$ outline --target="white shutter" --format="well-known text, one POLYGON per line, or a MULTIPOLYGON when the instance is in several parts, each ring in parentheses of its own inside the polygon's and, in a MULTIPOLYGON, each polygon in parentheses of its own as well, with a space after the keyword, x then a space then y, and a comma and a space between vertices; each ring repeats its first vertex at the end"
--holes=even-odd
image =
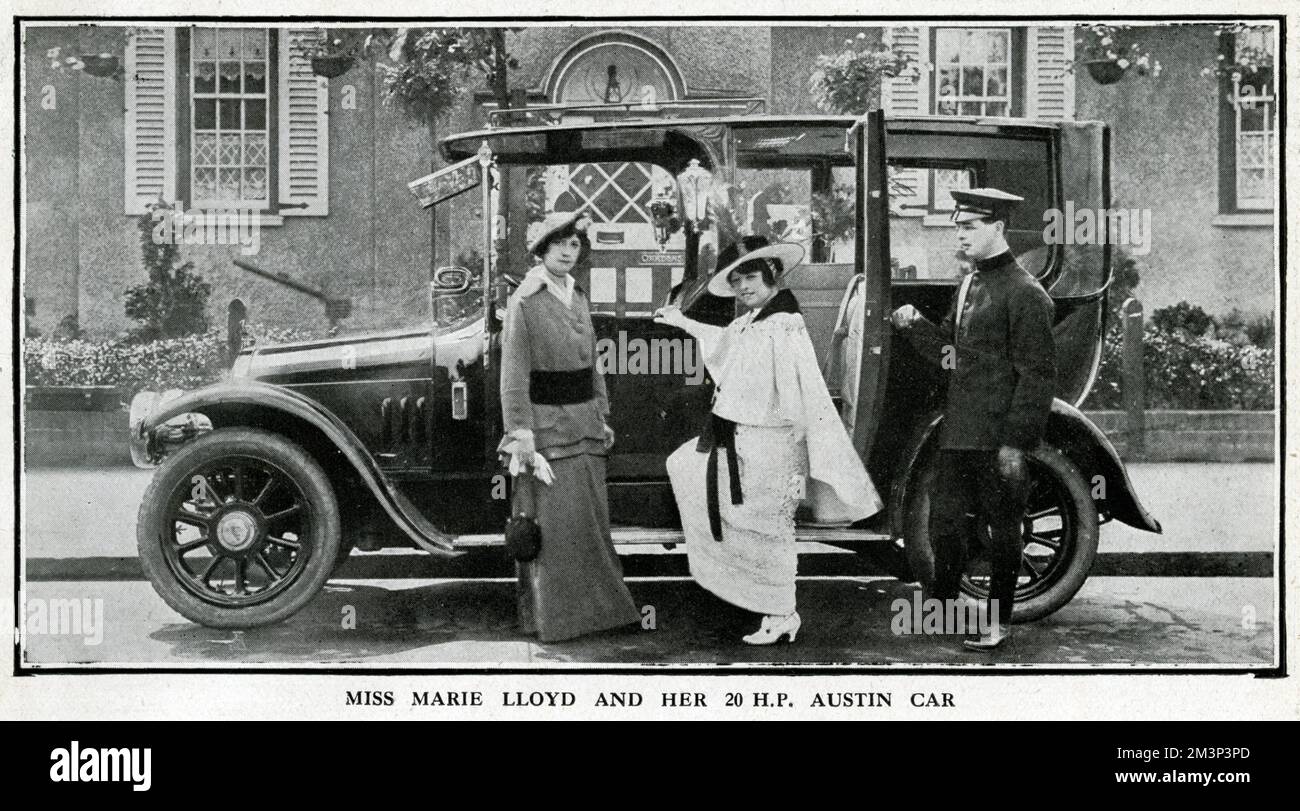
POLYGON ((927 27, 895 27, 886 29, 886 42, 898 52, 912 56, 916 70, 915 76, 900 76, 885 81, 882 90, 882 108, 889 114, 912 115, 930 113, 929 94, 932 75, 929 63, 931 59, 929 44, 929 31, 927 27))
POLYGON ((1069 28, 1045 27, 1030 27, 1028 31, 1027 58, 1027 70, 1028 74, 1026 108, 1027 117, 1050 120, 1065 120, 1074 118, 1074 75, 1066 69, 1074 59, 1073 29, 1069 28))
MULTIPOLYGON (((897 77, 885 81, 882 88, 882 107, 888 115, 929 115, 929 89, 933 75, 930 68, 929 31, 927 27, 886 28, 886 42, 898 52, 912 57, 915 75, 897 77)), ((890 206, 892 216, 923 217, 928 209, 929 198, 928 175, 926 170, 913 168, 891 169, 890 206), (910 194, 901 189, 912 189, 910 194)))
POLYGON ((328 212, 328 80, 313 74, 310 60, 304 53, 303 39, 317 37, 317 28, 286 28, 279 29, 278 90, 278 164, 279 214, 286 216, 325 216, 328 212))
POLYGON ((126 44, 124 64, 125 116, 124 149, 125 176, 124 197, 126 215, 145 214, 149 205, 162 200, 171 205, 176 199, 176 65, 175 28, 160 29, 138 29, 126 44))

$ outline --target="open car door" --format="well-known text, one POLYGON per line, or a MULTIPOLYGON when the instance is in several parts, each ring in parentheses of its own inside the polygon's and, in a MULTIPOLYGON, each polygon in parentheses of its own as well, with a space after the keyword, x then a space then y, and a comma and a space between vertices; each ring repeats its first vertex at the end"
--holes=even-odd
POLYGON ((883 112, 874 110, 863 117, 849 130, 848 137, 855 153, 857 226, 855 230, 855 254, 860 275, 846 300, 842 330, 843 381, 840 389, 844 422, 850 428, 854 446, 864 464, 868 464, 882 410, 889 357, 890 263, 887 180, 883 112))

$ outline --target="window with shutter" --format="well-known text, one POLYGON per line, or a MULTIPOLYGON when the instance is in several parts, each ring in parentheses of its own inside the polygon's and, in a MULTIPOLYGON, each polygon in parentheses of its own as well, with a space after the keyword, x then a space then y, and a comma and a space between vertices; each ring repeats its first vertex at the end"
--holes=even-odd
POLYGON ((328 213, 328 80, 314 75, 305 49, 318 30, 297 28, 274 29, 202 26, 137 30, 126 49, 126 214, 141 214, 151 203, 182 201, 188 209, 256 211, 271 215, 322 216, 328 213))

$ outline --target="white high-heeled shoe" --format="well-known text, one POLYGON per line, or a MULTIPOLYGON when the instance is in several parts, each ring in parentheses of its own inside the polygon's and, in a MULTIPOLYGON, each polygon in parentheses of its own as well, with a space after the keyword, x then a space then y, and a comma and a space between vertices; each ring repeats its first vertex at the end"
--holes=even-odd
POLYGON ((784 636, 788 635, 789 641, 793 643, 801 626, 801 619, 796 611, 786 616, 766 615, 763 619, 759 629, 755 632, 742 638, 745 643, 752 645, 768 645, 777 642, 784 636))

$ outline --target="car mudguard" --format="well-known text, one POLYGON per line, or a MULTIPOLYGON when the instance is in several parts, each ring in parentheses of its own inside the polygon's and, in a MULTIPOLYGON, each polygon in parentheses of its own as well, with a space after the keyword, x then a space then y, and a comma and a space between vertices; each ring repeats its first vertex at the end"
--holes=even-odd
POLYGON ((149 445, 152 434, 170 420, 185 414, 199 414, 208 419, 214 429, 234 425, 275 428, 266 424, 268 414, 304 423, 321 435, 338 450, 365 484, 390 518, 417 546, 444 558, 464 553, 455 549, 453 538, 437 530, 385 477, 356 435, 332 413, 305 397, 285 388, 259 382, 242 380, 216 384, 182 394, 161 404, 131 426, 133 443, 149 445))
MULTIPOLYGON (((1078 467, 1094 488, 1094 500, 1102 521, 1115 519, 1135 528, 1155 533, 1162 533, 1161 524, 1149 514, 1139 501, 1124 465, 1109 438, 1078 409, 1062 400, 1054 399, 1049 417, 1045 441, 1061 450, 1078 467)), ((919 423, 907 446, 891 487, 890 501, 893 533, 897 537, 902 536, 908 492, 914 478, 913 473, 927 447, 938 440, 938 430, 942 422, 942 412, 933 412, 919 423)))

